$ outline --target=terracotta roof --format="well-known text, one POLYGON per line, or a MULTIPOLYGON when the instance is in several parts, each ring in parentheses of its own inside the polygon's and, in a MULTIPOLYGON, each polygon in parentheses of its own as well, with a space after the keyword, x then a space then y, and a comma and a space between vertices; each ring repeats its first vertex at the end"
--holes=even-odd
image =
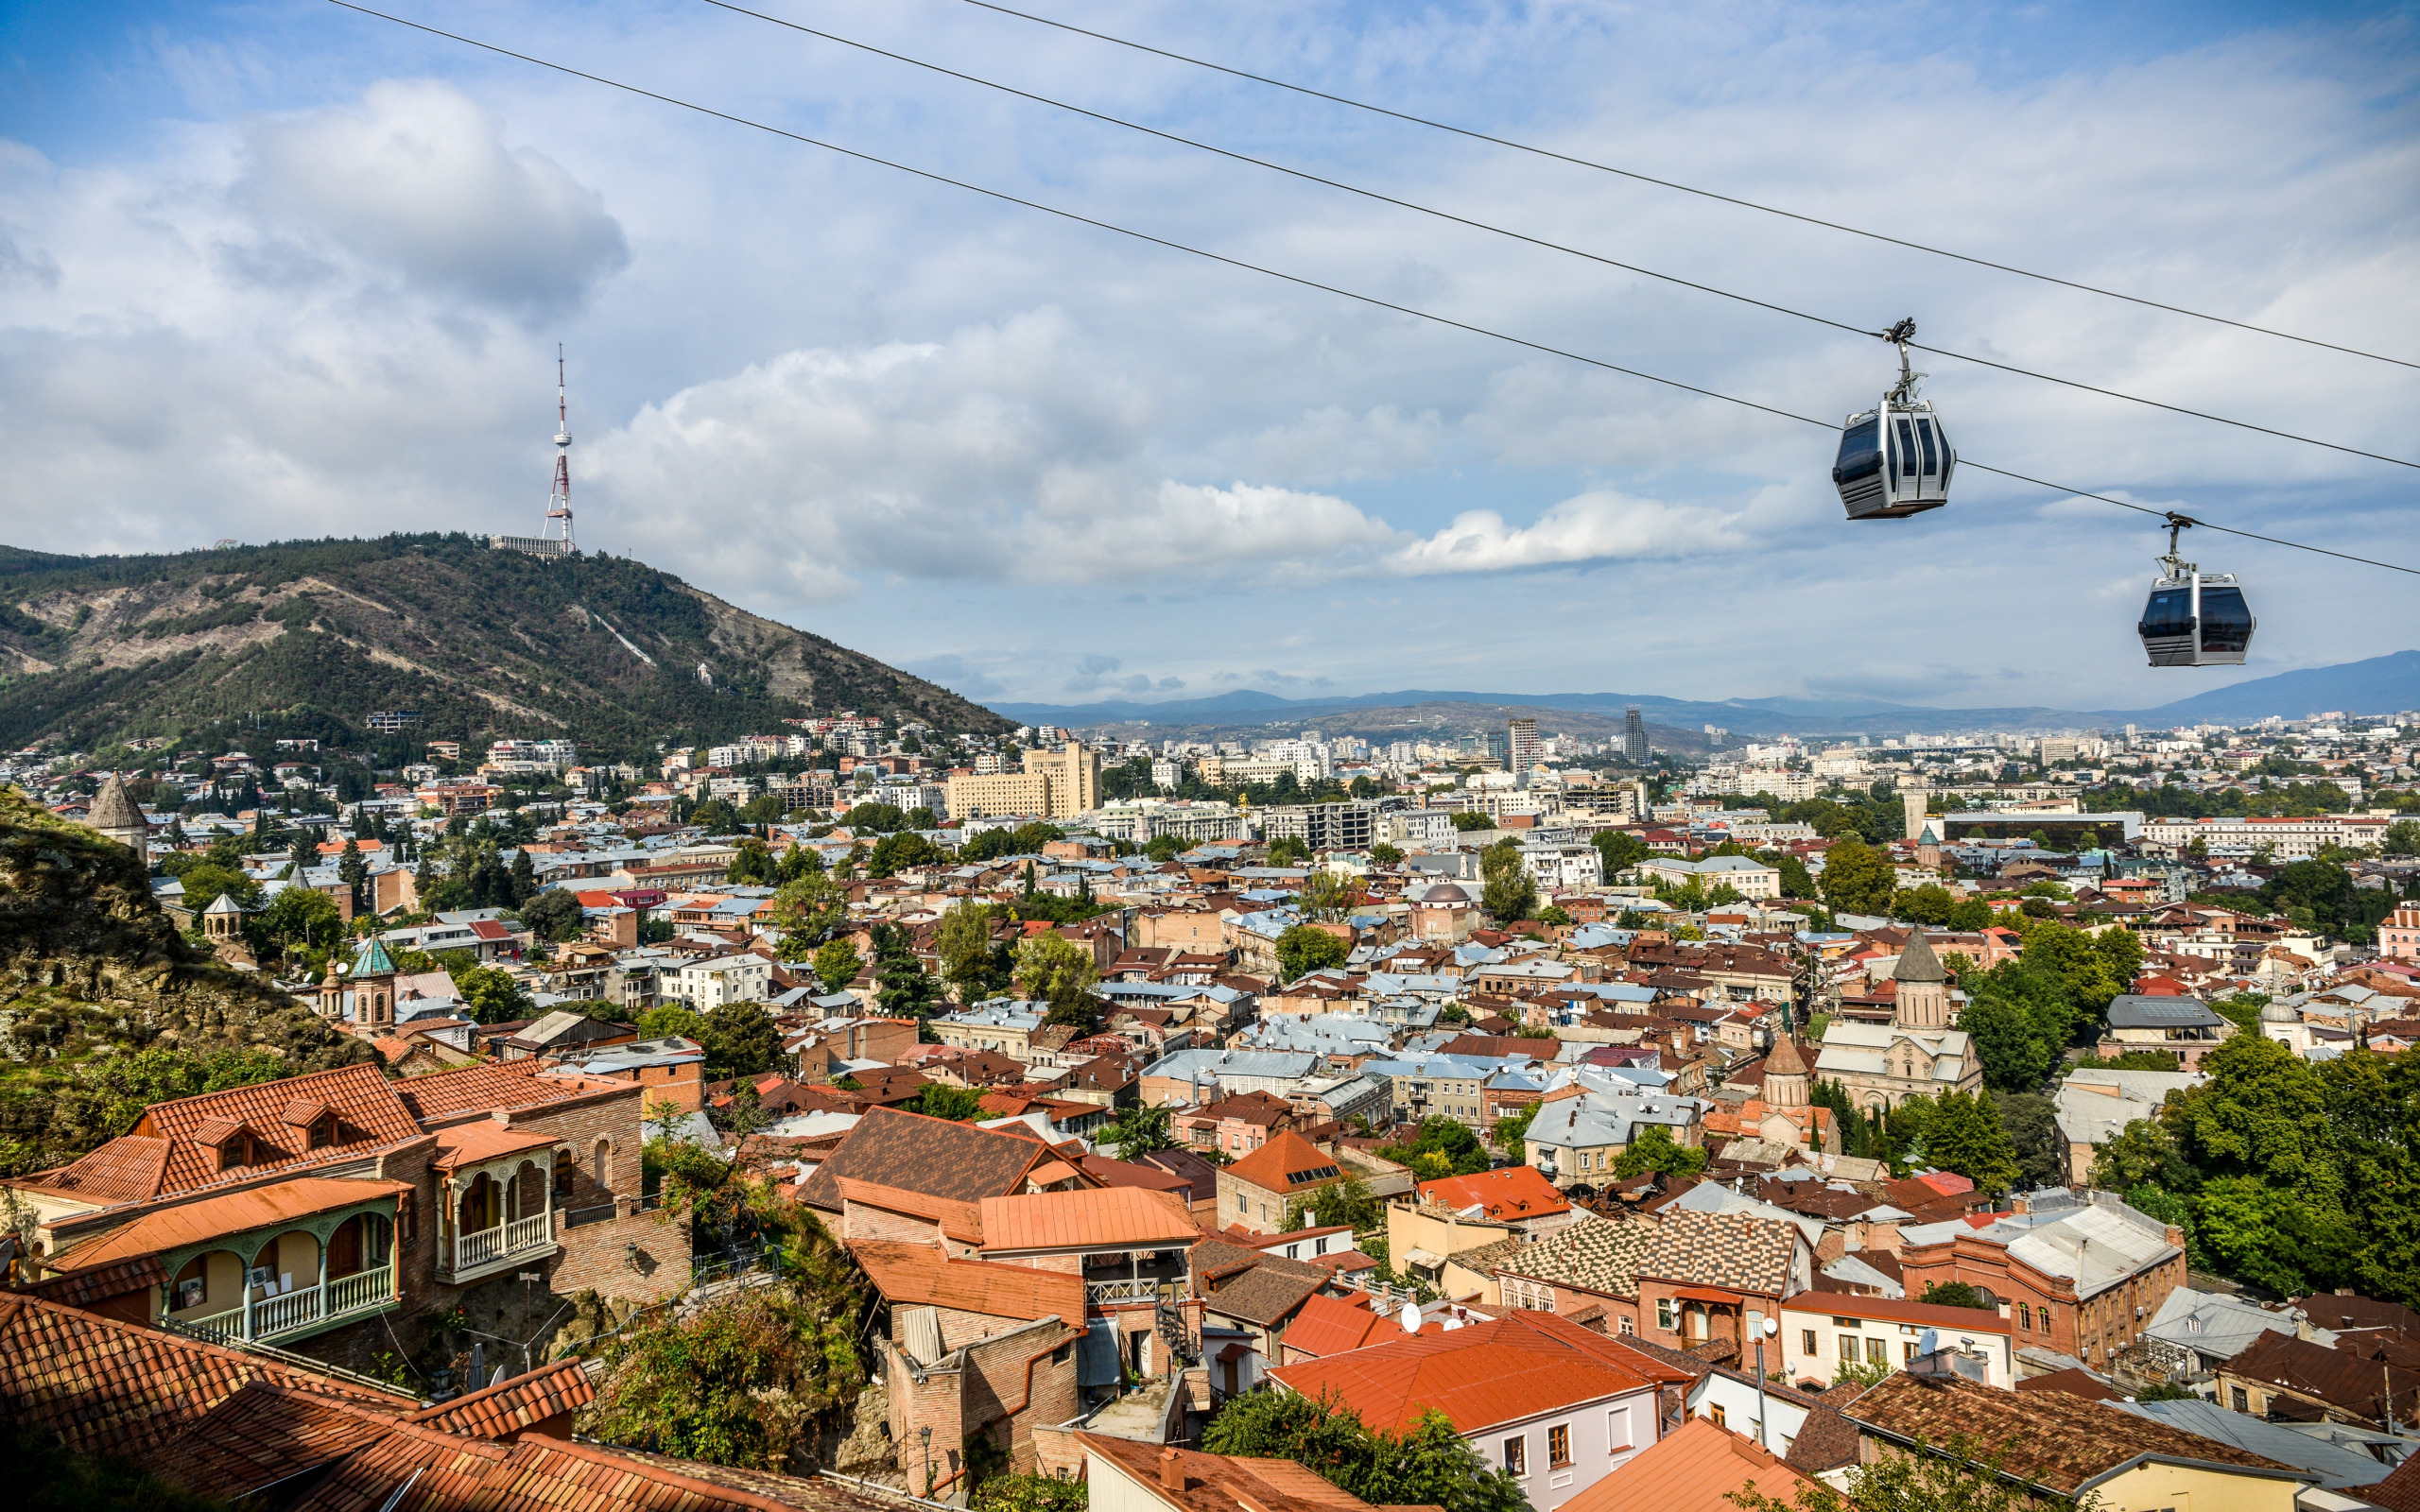
POLYGON ((1419 1183, 1420 1195, 1433 1199, 1457 1211, 1477 1204, 1483 1207, 1487 1217, 1500 1222, 1534 1218, 1570 1211, 1570 1204, 1543 1174, 1529 1165, 1518 1165, 1465 1176, 1442 1178, 1419 1183))
POLYGON ((843 1177, 834 1183, 844 1202, 933 1220, 945 1235, 968 1244, 979 1245, 983 1235, 978 1205, 932 1195, 920 1192, 843 1177))
POLYGON ((2360 1497, 2390 1512, 2420 1512, 2420 1455, 2406 1459, 2404 1464, 2384 1479, 2360 1489, 2360 1497))
POLYGON ((1049 1158, 1048 1150, 1034 1141, 890 1108, 872 1108, 802 1189, 802 1199, 814 1208, 838 1211, 842 1198, 838 1179, 847 1177, 969 1204, 1015 1191, 1033 1165, 1049 1158))
POLYGON ((930 1305, 990 1316, 1031 1321, 1052 1315, 1080 1327, 1085 1304, 1082 1279, 1076 1274, 1019 1265, 944 1258, 933 1246, 858 1239, 847 1246, 890 1305, 930 1305))
POLYGON ((1647 1448, 1563 1503, 1567 1512, 1737 1512, 1730 1495, 1753 1484, 1757 1492, 1787 1505, 1794 1503, 1802 1490, 1817 1490, 1816 1484, 1751 1440, 1703 1418, 1693 1418, 1671 1435, 1647 1448))
POLYGON ((2365 1358, 2347 1348, 2330 1348, 2286 1333, 2265 1332, 2221 1366, 2229 1374, 2295 1391, 2368 1418, 2376 1419, 2380 1394, 2390 1390, 2403 1398, 2420 1386, 2420 1372, 2365 1358))
POLYGON ((413 1191, 409 1184, 394 1180, 299 1177, 152 1211, 117 1228, 49 1259, 53 1269, 78 1272, 380 1198, 391 1198, 413 1191))
POLYGON ((1306 1299, 1283 1337, 1286 1349, 1322 1359, 1403 1335, 1397 1321, 1375 1313, 1368 1293, 1357 1293, 1347 1298, 1321 1293, 1306 1299))
POLYGON ((1236 1508, 1260 1508, 1267 1512, 1369 1512, 1370 1504, 1291 1460, 1221 1455, 1080 1433, 1075 1435, 1080 1447, 1114 1465, 1154 1498, 1181 1512, 1236 1512, 1236 1508), (1179 1486, 1169 1486, 1163 1479, 1163 1460, 1171 1454, 1179 1486))
POLYGON ((2057 1391, 2087 1400, 2118 1402, 2126 1399, 2082 1367, 2069 1367, 2026 1378, 2015 1383, 2014 1389, 2020 1392, 2057 1391))
POLYGON ((2002 1470, 2062 1495, 2073 1496, 2110 1471, 2150 1453, 2220 1467, 2316 1478, 2266 1458, 2111 1406, 2057 1392, 2013 1393, 1954 1376, 1916 1376, 1899 1370, 1862 1393, 1845 1414, 1862 1429, 1908 1443, 1920 1438, 1931 1446, 1965 1438, 1984 1452, 2000 1452, 2002 1470))
POLYGON ((1392 1433, 1409 1429, 1428 1407, 1443 1412, 1464 1436, 1489 1426, 1633 1392, 1651 1392, 1660 1379, 1682 1380, 1681 1374, 1554 1314, 1523 1311, 1491 1322, 1411 1336, 1331 1357, 1282 1366, 1270 1374, 1287 1388, 1316 1399, 1332 1391, 1370 1427, 1392 1433))
POLYGON ((579 1360, 564 1359, 410 1415, 406 1420, 474 1437, 498 1437, 522 1431, 588 1404, 597 1396, 579 1360))
POLYGON ((128 1134, 65 1167, 32 1178, 26 1183, 104 1204, 134 1201, 253 1176, 265 1170, 357 1159, 372 1149, 415 1138, 423 1132, 377 1065, 360 1064, 153 1104, 128 1134), (300 1098, 322 1102, 339 1116, 335 1140, 317 1149, 309 1148, 305 1132, 282 1122, 283 1110, 300 1098), (222 1174, 213 1146, 235 1129, 249 1129, 254 1145, 251 1163, 222 1174))
POLYGON ((394 1429, 395 1416, 326 1395, 255 1378, 243 1386, 151 1457, 180 1486, 201 1496, 229 1502, 332 1464, 382 1438, 394 1429))
POLYGON ((464 1067, 413 1078, 393 1085, 404 1105, 417 1121, 427 1125, 464 1113, 525 1108, 563 1101, 603 1091, 626 1091, 636 1084, 605 1078, 576 1075, 557 1067, 544 1076, 535 1059, 464 1067))
POLYGON ((1280 1130, 1260 1147, 1225 1169, 1237 1179, 1282 1195, 1312 1189, 1341 1175, 1336 1158, 1323 1154, 1292 1130, 1280 1130))
POLYGON ((1201 1235, 1184 1201, 1169 1192, 1137 1187, 1108 1187, 1075 1191, 984 1197, 980 1205, 984 1250, 989 1253, 1109 1246, 1141 1248, 1176 1245, 1189 1246, 1201 1235))
POLYGON ((1264 1326, 1275 1326, 1293 1314, 1332 1280, 1333 1273, 1327 1266, 1258 1252, 1247 1268, 1198 1292, 1207 1311, 1264 1326))
POLYGON ((1644 1276, 1778 1296, 1788 1287, 1793 1246, 1800 1242, 1795 1224, 1741 1213, 1721 1214, 1669 1208, 1654 1216, 1581 1223, 1522 1248, 1495 1267, 1499 1272, 1627 1298, 1635 1297, 1637 1278, 1644 1276))
POLYGON ((1083 1157, 1080 1163, 1082 1173, 1104 1187, 1135 1187, 1168 1192, 1181 1197, 1189 1197, 1192 1184, 1188 1179, 1155 1165, 1119 1160, 1103 1155, 1095 1154, 1083 1157))
POLYGON ((542 1149, 562 1143, 557 1137, 486 1121, 442 1128, 436 1134, 437 1155, 431 1163, 440 1170, 451 1170, 511 1153, 542 1149))
POLYGON ((31 1294, 64 1306, 81 1308, 168 1280, 168 1274, 155 1254, 146 1253, 113 1263, 46 1279, 27 1288, 31 1294))
POLYGON ((140 1454, 173 1438, 253 1379, 399 1410, 410 1409, 413 1400, 333 1380, 245 1354, 27 1297, 0 1297, 0 1418, 55 1434, 67 1449, 85 1454, 140 1454))

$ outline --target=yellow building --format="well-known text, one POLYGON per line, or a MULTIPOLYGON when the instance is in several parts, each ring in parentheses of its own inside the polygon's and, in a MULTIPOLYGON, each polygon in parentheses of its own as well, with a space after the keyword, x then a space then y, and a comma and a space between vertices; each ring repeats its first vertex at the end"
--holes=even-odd
POLYGON ((951 776, 945 786, 950 818, 1030 816, 1057 818, 1086 813, 1099 807, 1102 763, 1099 755, 1070 740, 1061 750, 1028 750, 1024 753, 1022 772, 951 776))

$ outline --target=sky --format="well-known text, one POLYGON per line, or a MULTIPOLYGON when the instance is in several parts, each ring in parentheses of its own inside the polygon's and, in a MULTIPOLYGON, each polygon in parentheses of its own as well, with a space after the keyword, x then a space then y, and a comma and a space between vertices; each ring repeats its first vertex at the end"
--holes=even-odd
MULTIPOLYGON (((2203 531, 2184 554, 2245 579, 2260 625, 2245 669, 2148 670, 2133 628, 2166 539, 2148 517, 1966 470, 1948 507, 1899 523, 1843 520, 1826 430, 1117 234, 314 1, 0 3, 0 542, 56 552, 132 552, 396 530, 536 531, 551 474, 556 347, 568 352, 578 538, 985 699, 1055 702, 1425 688, 1739 696, 1854 695, 1944 706, 2146 707, 2235 679, 2420 646, 2411 576, 2203 531)), ((2420 6, 1365 4, 1025 0, 1039 15, 1660 179, 2420 363, 2420 6)), ((697 1, 385 0, 391 14, 713 110, 1396 305, 1824 421, 1870 406, 1896 371, 1886 344, 1152 137, 697 1)), ((2147 309, 1368 113, 952 0, 755 0, 764 13, 1226 150, 1871 331, 1907 316, 1939 347, 2388 455, 2420 461, 2420 370, 2147 309)), ((1964 459, 2328 549, 2420 566, 2414 470, 1921 353, 1926 387, 1964 459)))

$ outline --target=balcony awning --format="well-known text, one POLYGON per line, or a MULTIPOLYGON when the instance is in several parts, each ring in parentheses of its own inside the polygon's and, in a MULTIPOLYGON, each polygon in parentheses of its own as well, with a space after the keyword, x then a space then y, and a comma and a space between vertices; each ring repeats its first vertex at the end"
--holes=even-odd
POLYGON ((1716 1305, 1739 1306, 1742 1299, 1734 1294, 1709 1288, 1698 1287, 1676 1288, 1672 1295, 1676 1299, 1693 1301, 1716 1305))
POLYGON ((48 1266, 61 1272, 81 1271, 138 1255, 157 1253, 250 1231, 378 1199, 388 1201, 413 1190, 409 1184, 394 1180, 303 1177, 151 1212, 99 1238, 52 1258, 48 1266))
POLYGON ((451 1171, 496 1158, 549 1147, 562 1142, 558 1138, 482 1120, 478 1122, 439 1130, 436 1137, 439 1153, 431 1164, 440 1171, 451 1171))
POLYGON ((1414 1247, 1407 1250, 1403 1258, 1407 1264, 1417 1268, 1433 1269, 1443 1267, 1444 1257, 1424 1248, 1414 1247))

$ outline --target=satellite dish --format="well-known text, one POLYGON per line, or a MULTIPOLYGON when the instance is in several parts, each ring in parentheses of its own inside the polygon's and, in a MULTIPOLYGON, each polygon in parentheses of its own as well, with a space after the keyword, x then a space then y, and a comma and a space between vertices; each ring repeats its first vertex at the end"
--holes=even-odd
POLYGON ((350 963, 338 963, 334 968, 335 972, 340 976, 350 971, 350 963))
POLYGON ((1407 1333, 1417 1333, 1421 1326, 1421 1311, 1417 1299, 1409 1299, 1406 1303, 1400 1315, 1401 1324, 1407 1333))

